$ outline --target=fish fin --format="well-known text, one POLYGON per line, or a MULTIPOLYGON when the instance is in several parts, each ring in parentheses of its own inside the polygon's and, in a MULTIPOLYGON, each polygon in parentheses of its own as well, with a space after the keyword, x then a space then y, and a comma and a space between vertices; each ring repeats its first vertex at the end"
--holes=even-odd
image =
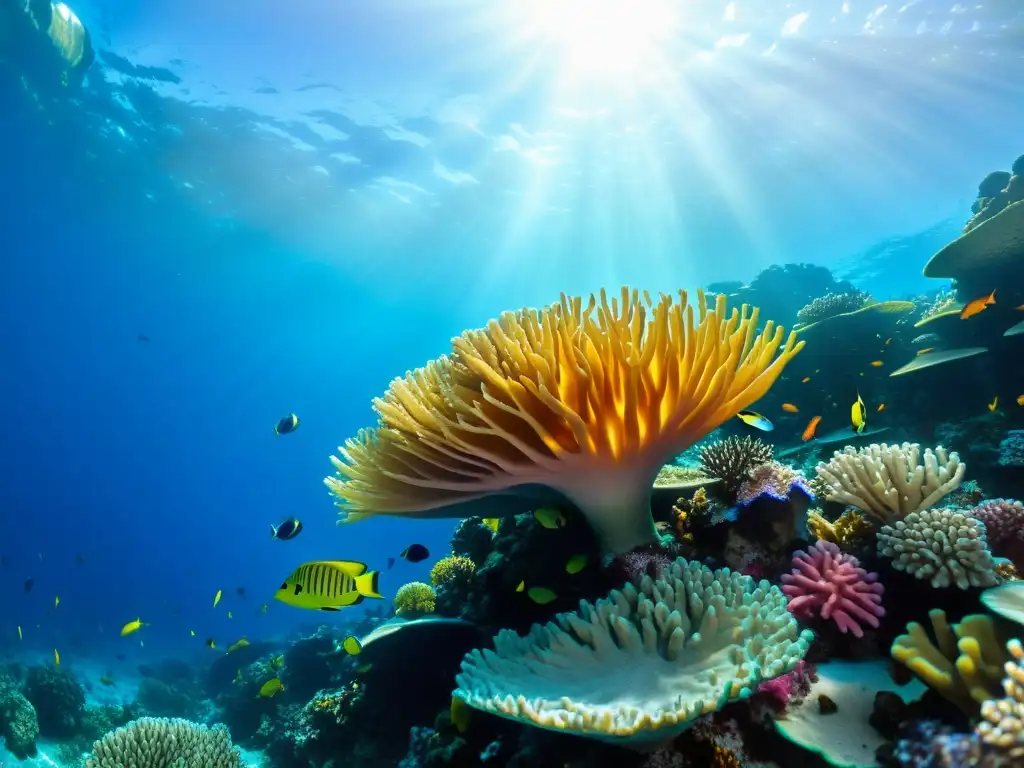
POLYGON ((337 612, 340 610, 338 607, 330 606, 321 606, 320 609, 322 611, 337 612))
POLYGON ((366 564, 356 561, 329 561, 328 565, 341 571, 347 575, 356 578, 366 573, 369 567, 366 564))
POLYGON ((355 578, 355 585, 358 592, 361 597, 384 598, 379 592, 379 571, 370 571, 355 578))
POLYGON ((272 535, 271 539, 276 539, 278 536, 278 528, 272 524, 269 526, 271 527, 272 535))

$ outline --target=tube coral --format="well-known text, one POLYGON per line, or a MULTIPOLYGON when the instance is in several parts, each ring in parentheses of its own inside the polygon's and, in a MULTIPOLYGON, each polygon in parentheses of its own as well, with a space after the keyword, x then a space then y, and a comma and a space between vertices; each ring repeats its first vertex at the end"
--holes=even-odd
POLYGON ((631 746, 669 741, 705 714, 715 711, 730 701, 749 697, 760 683, 791 671, 806 653, 812 634, 800 631, 779 588, 724 569, 716 571, 680 558, 662 570, 656 579, 646 575, 593 604, 582 600, 578 613, 562 613, 546 625, 535 625, 524 638, 506 629, 495 637, 495 650, 474 650, 465 657, 454 696, 479 709, 523 723, 631 746))
POLYGON ((789 610, 798 616, 817 616, 834 621, 842 633, 850 633, 859 638, 863 636, 862 623, 877 629, 880 618, 886 614, 881 604, 884 588, 882 584, 877 582, 878 574, 864 571, 857 559, 841 552, 838 546, 826 541, 818 541, 806 551, 800 550, 794 553, 791 573, 782 575, 782 591, 790 598, 789 610))
MULTIPOLYGON (((724 294, 709 306, 701 290, 692 304, 685 292, 653 302, 648 294, 624 288, 619 299, 563 297, 553 306, 505 313, 481 330, 467 332, 453 340, 453 352, 392 382, 387 393, 374 403, 380 424, 349 439, 332 460, 337 474, 325 481, 349 522, 377 514, 462 518, 472 514, 466 507, 491 495, 513 496, 544 488, 572 502, 584 515, 607 551, 620 552, 657 539, 649 508, 653 481, 663 464, 764 395, 803 344, 769 320, 758 333, 759 313, 755 308, 728 311, 724 294)), ((496 503, 493 499, 483 516, 493 516, 496 503)))

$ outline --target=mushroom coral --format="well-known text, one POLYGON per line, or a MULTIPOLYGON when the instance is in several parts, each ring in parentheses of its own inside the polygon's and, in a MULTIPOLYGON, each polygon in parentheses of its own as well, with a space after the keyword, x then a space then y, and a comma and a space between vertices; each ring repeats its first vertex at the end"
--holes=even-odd
POLYGON ((678 558, 653 579, 647 574, 593 604, 581 600, 579 612, 558 614, 551 623, 534 626, 526 637, 505 629, 496 636, 493 650, 474 650, 465 656, 453 696, 480 710, 531 725, 643 749, 671 740, 702 716, 720 709, 728 702, 748 698, 762 682, 790 672, 804 656, 812 639, 812 632, 800 630, 779 588, 726 569, 716 570, 678 558))
POLYGON ((385 395, 373 401, 380 423, 348 440, 332 460, 337 474, 324 480, 342 508, 342 522, 380 514, 419 517, 466 517, 481 500, 476 513, 492 516, 532 509, 540 492, 571 501, 586 518, 606 550, 620 553, 656 539, 649 503, 654 479, 664 463, 763 396, 803 345, 769 320, 758 333, 759 310, 746 307, 728 312, 724 294, 710 304, 701 290, 692 304, 684 291, 652 301, 647 293, 623 288, 619 298, 565 296, 549 307, 504 313, 481 330, 469 331, 452 340, 453 352, 393 381, 385 395))

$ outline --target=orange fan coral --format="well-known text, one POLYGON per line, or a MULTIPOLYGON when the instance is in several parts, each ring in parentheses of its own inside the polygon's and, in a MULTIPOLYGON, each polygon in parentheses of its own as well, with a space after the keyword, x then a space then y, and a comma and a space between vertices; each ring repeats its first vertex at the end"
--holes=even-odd
POLYGON ((540 486, 570 501, 582 512, 607 550, 621 553, 655 538, 649 504, 653 481, 663 463, 763 396, 803 344, 769 321, 758 334, 758 309, 727 310, 724 294, 709 308, 701 290, 692 305, 684 291, 652 301, 649 294, 623 288, 620 299, 565 297, 550 307, 508 312, 482 330, 468 331, 453 340, 453 353, 393 381, 384 397, 374 400, 380 424, 347 441, 332 460, 338 475, 325 480, 348 521, 379 514, 455 518, 510 510, 491 498, 486 509, 469 512, 472 503, 489 496, 534 494, 540 486))

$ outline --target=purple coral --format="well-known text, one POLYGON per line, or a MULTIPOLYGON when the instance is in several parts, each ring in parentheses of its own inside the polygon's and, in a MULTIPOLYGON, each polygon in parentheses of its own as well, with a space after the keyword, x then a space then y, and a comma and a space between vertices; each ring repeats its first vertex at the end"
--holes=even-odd
POLYGON ((995 556, 1008 558, 1019 568, 1024 568, 1024 506, 1020 501, 1001 499, 993 499, 984 501, 970 511, 969 515, 985 524, 989 546, 995 556))
POLYGON ((782 575, 782 591, 790 598, 789 611, 801 618, 818 615, 825 620, 832 619, 844 634, 848 632, 859 638, 863 636, 862 622, 876 629, 879 625, 879 618, 886 614, 881 604, 884 586, 877 582, 878 574, 865 572, 855 557, 842 553, 837 545, 821 540, 807 550, 794 552, 792 573, 782 575))
POLYGON ((803 474, 786 465, 776 461, 770 461, 754 467, 740 487, 737 497, 737 504, 744 507, 749 505, 760 498, 766 497, 780 501, 787 501, 794 489, 799 489, 812 501, 814 496, 803 474))

